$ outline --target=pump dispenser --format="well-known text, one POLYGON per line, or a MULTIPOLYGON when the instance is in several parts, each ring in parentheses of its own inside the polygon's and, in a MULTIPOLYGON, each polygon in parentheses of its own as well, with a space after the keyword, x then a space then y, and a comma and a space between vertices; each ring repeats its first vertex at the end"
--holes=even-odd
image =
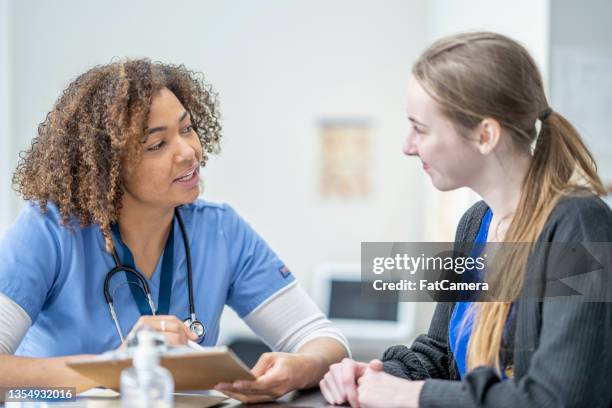
POLYGON ((173 404, 174 381, 170 372, 159 365, 160 359, 160 349, 155 344, 155 334, 150 328, 143 328, 136 332, 138 343, 134 351, 133 366, 122 371, 120 380, 121 406, 125 408, 171 408, 173 404))

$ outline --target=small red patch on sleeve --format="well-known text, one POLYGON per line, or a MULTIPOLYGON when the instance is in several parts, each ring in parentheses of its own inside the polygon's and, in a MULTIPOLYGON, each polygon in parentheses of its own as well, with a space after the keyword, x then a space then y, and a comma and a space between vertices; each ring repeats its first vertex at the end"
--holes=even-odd
POLYGON ((284 278, 288 277, 291 273, 291 272, 284 264, 279 270, 279 271, 283 277, 284 278))

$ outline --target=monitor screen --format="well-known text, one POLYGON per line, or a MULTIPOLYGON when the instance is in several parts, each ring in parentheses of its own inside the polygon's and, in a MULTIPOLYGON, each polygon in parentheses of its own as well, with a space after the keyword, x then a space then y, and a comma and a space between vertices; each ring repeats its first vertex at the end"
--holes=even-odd
POLYGON ((334 319, 373 320, 394 322, 398 320, 398 304, 394 302, 378 303, 367 303, 362 301, 361 296, 361 281, 332 280, 331 287, 329 310, 329 318, 334 319))

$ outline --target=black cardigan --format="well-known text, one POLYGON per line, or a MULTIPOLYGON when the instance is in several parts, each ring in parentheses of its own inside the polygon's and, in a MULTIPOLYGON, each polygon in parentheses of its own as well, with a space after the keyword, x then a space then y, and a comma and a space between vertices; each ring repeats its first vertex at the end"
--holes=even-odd
MULTIPOLYGON (((512 368, 513 377, 505 382, 499 378, 492 366, 476 367, 460 381, 456 364, 448 343, 448 329, 454 302, 438 302, 427 334, 419 335, 410 347, 394 346, 385 351, 383 358, 385 371, 396 376, 414 380, 426 380, 420 395, 420 407, 612 407, 612 302, 585 302, 548 298, 516 300, 513 305, 516 309, 512 333, 511 353, 499 356, 505 368, 512 368)), ((564 197, 553 211, 537 242, 612 242, 612 211, 602 200, 593 196, 564 197)), ((482 201, 472 206, 462 217, 457 229, 455 243, 472 243, 488 206, 482 201)), ((546 279, 546 271, 532 266, 531 257, 526 270, 526 279, 546 279)), ((612 285, 609 268, 598 285, 612 285)), ((606 266, 612 257, 608 252, 606 266)))

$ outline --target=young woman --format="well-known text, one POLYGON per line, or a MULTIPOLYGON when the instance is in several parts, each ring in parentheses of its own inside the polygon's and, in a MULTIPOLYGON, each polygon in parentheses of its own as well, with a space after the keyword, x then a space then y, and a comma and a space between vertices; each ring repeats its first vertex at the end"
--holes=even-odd
POLYGON ((219 147, 220 126, 215 94, 197 75, 180 66, 167 65, 146 60, 130 60, 93 68, 70 84, 40 127, 30 149, 24 154, 14 177, 15 187, 28 202, 0 245, 0 386, 67 386, 83 390, 96 385, 67 368, 64 361, 117 348, 134 327, 145 324, 163 333, 170 344, 184 344, 189 340, 205 345, 215 345, 219 332, 219 319, 224 306, 229 304, 266 343, 279 352, 264 354, 253 369, 258 381, 218 385, 219 389, 242 401, 255 402, 273 399, 291 390, 316 385, 331 364, 348 355, 346 340, 329 322, 296 283, 294 277, 261 237, 229 206, 198 200, 200 168, 219 147))
POLYGON ((590 154, 572 125, 549 106, 536 65, 525 49, 514 41, 499 34, 483 32, 457 35, 439 40, 427 49, 414 64, 408 90, 408 118, 412 125, 404 146, 404 154, 420 158, 434 186, 442 192, 468 186, 484 199, 465 213, 457 229, 456 244, 493 242, 528 243, 529 253, 513 258, 500 257, 499 302, 438 302, 428 333, 418 337, 410 347, 396 346, 386 350, 382 359, 365 364, 347 359, 332 366, 319 385, 329 402, 336 404, 347 402, 353 407, 568 407, 572 406, 609 407, 612 401, 609 375, 612 371, 612 303, 574 301, 543 296, 552 291, 551 268, 543 268, 534 261, 542 256, 540 243, 608 243, 602 254, 604 273, 591 275, 589 283, 595 292, 610 285, 610 243, 612 239, 612 212, 597 196, 605 193, 590 154))

